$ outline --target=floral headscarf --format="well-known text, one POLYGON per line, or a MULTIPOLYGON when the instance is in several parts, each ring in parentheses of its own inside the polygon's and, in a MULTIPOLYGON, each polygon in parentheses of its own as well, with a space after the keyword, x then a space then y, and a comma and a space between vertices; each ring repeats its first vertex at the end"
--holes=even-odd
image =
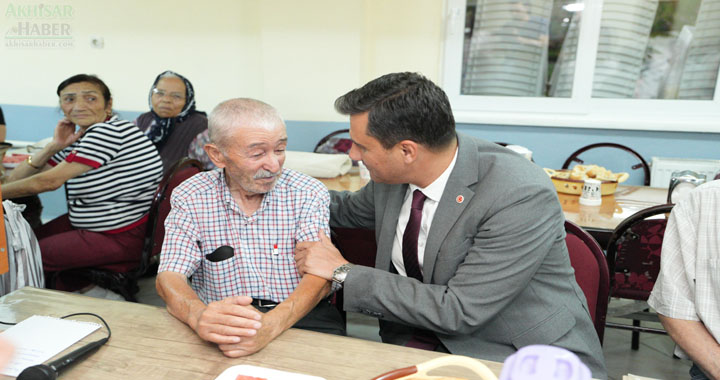
POLYGON ((190 115, 194 113, 201 113, 205 116, 205 113, 195 109, 194 89, 190 81, 181 75, 172 71, 168 70, 157 76, 150 90, 148 101, 154 120, 146 132, 147 136, 158 149, 162 147, 172 132, 175 125, 184 121, 190 115), (152 100, 153 90, 161 78, 173 76, 179 78, 184 82, 186 91, 186 99, 185 104, 182 110, 177 116, 170 118, 161 118, 153 109, 152 100))

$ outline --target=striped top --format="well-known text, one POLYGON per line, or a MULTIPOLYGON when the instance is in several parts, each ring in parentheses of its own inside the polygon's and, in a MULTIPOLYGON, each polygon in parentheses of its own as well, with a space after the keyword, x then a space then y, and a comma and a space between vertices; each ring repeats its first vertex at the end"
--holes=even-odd
POLYGON ((69 180, 65 184, 67 195, 70 223, 76 228, 99 232, 121 232, 136 226, 145 220, 162 175, 162 162, 156 149, 149 139, 132 123, 113 116, 110 120, 90 126, 79 140, 57 153, 47 163, 54 166, 63 161, 80 163, 93 167, 89 171, 69 180))

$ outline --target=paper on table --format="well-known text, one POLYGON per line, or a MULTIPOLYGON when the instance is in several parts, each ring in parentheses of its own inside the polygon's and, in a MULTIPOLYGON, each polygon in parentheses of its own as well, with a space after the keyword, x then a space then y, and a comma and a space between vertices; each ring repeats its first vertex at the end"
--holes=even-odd
POLYGON ((228 368, 219 375, 215 380, 236 380, 241 375, 249 376, 255 378, 267 380, 325 380, 324 378, 301 374, 282 371, 249 365, 237 365, 228 368))
POLYGON ((36 315, 28 318, 4 331, 1 336, 11 342, 15 348, 15 354, 10 363, 0 373, 11 376, 17 376, 21 371, 30 366, 41 364, 99 328, 101 326, 96 323, 63 319, 53 317, 36 315))

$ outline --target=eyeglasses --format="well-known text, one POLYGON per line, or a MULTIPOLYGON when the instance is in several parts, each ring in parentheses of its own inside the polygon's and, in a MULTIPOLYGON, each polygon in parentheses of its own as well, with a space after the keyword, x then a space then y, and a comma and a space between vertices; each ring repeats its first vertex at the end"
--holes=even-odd
POLYGON ((172 101, 177 102, 183 101, 186 99, 185 98, 184 94, 176 93, 169 93, 169 94, 162 90, 155 88, 152 89, 153 96, 157 96, 158 98, 162 98, 166 96, 166 95, 169 96, 172 101))

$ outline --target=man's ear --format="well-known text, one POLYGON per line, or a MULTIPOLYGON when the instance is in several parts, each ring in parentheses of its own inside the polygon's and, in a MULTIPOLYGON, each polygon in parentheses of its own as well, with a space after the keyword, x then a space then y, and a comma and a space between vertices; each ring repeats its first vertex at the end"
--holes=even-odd
POLYGON ((226 165, 226 158, 218 146, 212 143, 204 144, 204 149, 213 163, 214 163, 216 167, 220 168, 224 168, 226 165))
POLYGON ((404 161, 407 165, 413 162, 417 159, 418 149, 418 145, 416 142, 409 140, 403 140, 398 143, 397 146, 401 153, 404 161))

